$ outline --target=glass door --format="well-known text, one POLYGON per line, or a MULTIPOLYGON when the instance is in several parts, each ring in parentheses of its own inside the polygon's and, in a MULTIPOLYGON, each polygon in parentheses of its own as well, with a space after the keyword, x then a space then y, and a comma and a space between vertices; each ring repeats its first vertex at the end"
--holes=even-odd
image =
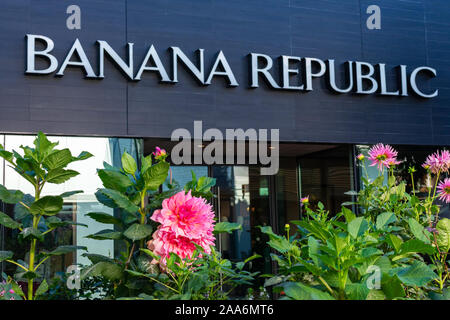
MULTIPOLYGON (((269 176, 261 176, 259 167, 239 166, 213 166, 211 169, 211 176, 217 179, 215 189, 217 197, 216 202, 216 210, 219 221, 235 222, 242 225, 242 229, 231 234, 221 234, 218 240, 218 245, 224 258, 236 261, 241 261, 254 254, 259 254, 264 257, 252 261, 249 265, 250 271, 258 271, 262 273, 271 273, 270 250, 266 244, 268 240, 265 235, 262 234, 257 226, 266 226, 270 224, 269 176)), ((262 283, 257 283, 257 286, 262 285, 262 283)), ((236 293, 239 295, 243 293, 236 293)))

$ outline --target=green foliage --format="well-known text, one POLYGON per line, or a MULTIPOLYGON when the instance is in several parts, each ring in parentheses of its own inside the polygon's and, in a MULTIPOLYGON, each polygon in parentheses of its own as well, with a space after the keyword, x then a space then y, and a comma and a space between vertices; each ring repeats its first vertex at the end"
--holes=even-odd
POLYGON ((214 234, 225 233, 231 234, 234 231, 238 230, 242 230, 242 225, 238 223, 222 222, 218 222, 220 223, 216 223, 214 229, 214 234))
MULTIPOLYGON (((13 150, 12 152, 6 151, 0 144, 0 157, 4 158, 15 171, 19 175, 33 186, 35 196, 27 195, 17 190, 9 190, 0 184, 0 200, 6 203, 17 205, 14 218, 0 212, 0 224, 7 228, 20 230, 18 238, 30 242, 30 247, 28 263, 21 260, 13 261, 14 252, 0 252, 0 260, 15 264, 22 271, 22 276, 28 279, 28 293, 22 297, 31 300, 44 294, 48 289, 45 278, 33 294, 33 282, 38 276, 37 272, 40 265, 47 260, 50 256, 61 255, 78 250, 87 250, 83 247, 69 246, 61 246, 50 252, 44 250, 38 251, 38 244, 44 241, 45 235, 57 228, 64 226, 78 224, 72 221, 61 221, 56 215, 61 211, 63 204, 63 198, 79 192, 79 191, 70 192, 57 196, 41 196, 46 183, 60 184, 65 182, 79 173, 65 168, 71 163, 93 157, 89 152, 82 152, 78 157, 72 156, 69 149, 56 150, 57 142, 51 143, 44 133, 40 132, 34 141, 34 147, 22 146, 23 155, 13 150)), ((15 286, 13 280, 10 285, 15 286)))
POLYGON ((357 300, 380 299, 443 299, 447 297, 449 284, 447 258, 450 242, 450 220, 445 218, 437 221, 435 231, 431 232, 424 227, 432 223, 431 215, 437 216, 439 209, 430 199, 421 200, 405 191, 405 184, 396 180, 391 172, 386 186, 383 175, 372 181, 363 178, 364 188, 359 192, 348 192, 358 200, 349 204, 356 205, 364 214, 358 215, 345 207, 332 218, 320 203, 314 212, 306 203, 305 210, 306 215, 302 220, 290 222, 298 227, 295 234, 291 235, 287 227, 285 236, 274 234, 270 227, 261 227, 261 231, 269 236, 268 245, 275 251, 271 255, 273 260, 277 263, 279 272, 266 280, 265 286, 273 287, 274 291, 282 294, 281 298, 306 300, 319 299, 348 299, 357 300), (379 282, 374 286, 374 279, 379 282))
POLYGON ((194 172, 194 171, 191 170, 192 177, 191 181, 187 183, 184 189, 186 192, 191 191, 192 196, 198 197, 202 197, 206 199, 211 199, 213 196, 213 192, 212 194, 211 189, 215 184, 217 179, 203 176, 198 179, 197 178, 194 172))
MULTIPOLYGON (((128 273, 134 277, 144 279, 155 284, 157 289, 145 297, 147 299, 186 300, 224 300, 229 298, 229 294, 237 287, 241 285, 251 285, 257 273, 253 273, 244 270, 245 265, 253 259, 259 258, 258 255, 253 256, 242 262, 238 263, 233 263, 227 259, 223 259, 213 246, 210 254, 206 253, 202 248, 197 247, 191 259, 188 258, 182 259, 173 252, 168 259, 164 267, 164 272, 148 273, 150 272, 139 272, 128 270, 128 273)), ((160 263, 160 258, 148 249, 142 249, 143 252, 160 263)), ((133 298, 136 299, 144 299, 142 295, 133 298)))
MULTIPOLYGON (((164 200, 182 190, 176 181, 172 181, 169 164, 165 161, 166 156, 153 159, 151 155, 140 159, 140 167, 133 157, 125 152, 122 157, 122 167, 118 168, 105 164, 103 169, 98 170, 98 174, 103 183, 103 188, 98 190, 96 194, 98 201, 111 208, 116 209, 114 215, 101 212, 91 212, 86 215, 98 222, 108 225, 108 227, 94 234, 89 235, 88 238, 99 240, 113 239, 122 242, 124 250, 117 256, 113 258, 97 255, 85 254, 93 264, 85 267, 82 272, 83 282, 94 277, 101 277, 111 282, 114 288, 110 294, 109 298, 127 298, 141 295, 147 298, 160 294, 158 284, 147 279, 141 275, 160 273, 159 267, 150 262, 154 259, 146 253, 146 243, 150 240, 157 225, 150 218, 155 209, 160 209, 164 200), (160 191, 164 183, 165 191, 160 191)), ((183 190, 191 191, 193 196, 199 196, 210 197, 210 189, 214 184, 216 180, 205 177, 197 179, 193 174, 193 181, 189 182, 183 190)), ((217 232, 230 232, 242 226, 234 224, 223 223, 218 225, 217 232)), ((201 280, 196 274, 194 280, 185 284, 195 288, 195 283, 201 280)))
POLYGON ((91 212, 86 215, 96 221, 107 225, 107 228, 86 237, 98 240, 114 240, 122 242, 124 250, 114 259, 97 255, 86 254, 93 264, 84 268, 82 277, 85 281, 94 277, 101 277, 113 283, 115 289, 111 292, 111 296, 129 296, 134 294, 136 286, 127 271, 134 270, 141 258, 141 254, 138 248, 144 248, 147 241, 151 238, 154 228, 154 224, 149 218, 153 209, 161 206, 162 198, 171 195, 180 190, 175 186, 170 186, 168 191, 158 192, 167 177, 169 172, 169 164, 163 159, 158 160, 153 164, 150 156, 141 159, 140 169, 134 158, 125 151, 121 159, 121 168, 115 168, 104 162, 104 168, 97 171, 98 175, 102 182, 104 187, 97 191, 96 196, 99 202, 115 210, 115 214, 111 215, 103 212, 91 212))

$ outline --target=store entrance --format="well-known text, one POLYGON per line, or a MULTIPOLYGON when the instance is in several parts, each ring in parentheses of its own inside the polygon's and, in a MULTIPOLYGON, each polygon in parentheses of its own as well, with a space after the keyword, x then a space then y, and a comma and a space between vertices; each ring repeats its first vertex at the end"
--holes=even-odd
MULTIPOLYGON (((254 254, 263 256, 248 263, 249 271, 263 274, 276 273, 276 266, 270 258, 270 248, 266 244, 269 239, 260 230, 257 226, 271 226, 274 232, 278 234, 284 233, 284 225, 290 221, 299 219, 301 214, 300 198, 309 195, 314 206, 319 200, 334 210, 340 206, 341 202, 350 200, 343 194, 352 188, 353 170, 351 162, 352 154, 350 145, 309 144, 279 143, 279 172, 275 175, 261 175, 261 167, 257 165, 246 164, 242 165, 172 165, 172 178, 182 186, 192 179, 191 170, 195 173, 196 177, 207 176, 215 178, 216 182, 213 192, 215 196, 211 201, 214 206, 216 217, 219 222, 225 221, 238 223, 242 225, 242 229, 231 234, 222 234, 217 238, 216 245, 224 257, 233 261, 242 261, 254 254)), ((170 153, 176 142, 159 139, 144 139, 144 154, 148 155, 158 146, 165 149, 170 153)), ((262 281, 254 284, 255 290, 264 285, 262 281)), ((199 148, 205 148, 204 144, 192 146, 199 148)), ((291 233, 295 233, 295 227, 291 227, 291 233)), ((245 292, 239 292, 238 296, 245 295, 245 292)))
POLYGON ((266 226, 271 225, 271 204, 272 198, 269 191, 270 185, 270 177, 260 175, 260 168, 252 166, 212 166, 211 171, 211 176, 216 178, 215 197, 216 216, 219 222, 227 221, 241 224, 242 229, 230 234, 221 234, 217 244, 224 257, 234 261, 242 261, 254 254, 260 254, 262 258, 254 260, 249 263, 250 270, 265 273, 271 273, 270 251, 265 244, 267 240, 257 226, 266 226))

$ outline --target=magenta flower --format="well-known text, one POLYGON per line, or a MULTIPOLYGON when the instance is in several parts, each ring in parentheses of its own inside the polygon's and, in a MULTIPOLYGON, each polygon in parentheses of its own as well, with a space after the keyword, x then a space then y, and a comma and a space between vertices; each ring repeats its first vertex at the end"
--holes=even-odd
POLYGON ((441 181, 437 187, 439 198, 441 200, 445 202, 446 203, 450 203, 450 178, 447 178, 443 180, 445 181, 441 181))
POLYGON ((301 206, 302 207, 307 204, 309 203, 309 194, 308 196, 301 198, 300 202, 301 206))
POLYGON ((397 156, 398 152, 389 145, 384 145, 380 143, 371 148, 368 153, 369 155, 369 160, 372 162, 370 166, 377 166, 380 171, 384 168, 383 167, 389 168, 394 165, 401 163, 401 162, 397 160, 397 156))
POLYGON ((446 150, 444 150, 440 152, 438 151, 433 154, 429 155, 426 160, 422 167, 430 171, 435 174, 446 172, 448 172, 450 168, 450 152, 446 150))
POLYGON ((155 152, 153 152, 153 154, 155 157, 155 159, 159 160, 163 160, 167 157, 167 153, 165 149, 162 149, 158 147, 157 146, 155 152))
POLYGON ((365 158, 364 154, 360 153, 356 158, 360 161, 364 160, 365 158))
POLYGON ((211 252, 210 246, 214 246, 215 237, 213 236, 214 224, 214 213, 211 205, 207 203, 205 199, 191 196, 191 192, 186 193, 182 191, 169 198, 164 200, 162 204, 163 209, 154 211, 151 220, 161 223, 153 235, 153 240, 149 241, 148 248, 161 257, 163 266, 172 251, 182 258, 192 258, 193 253, 196 249, 194 243, 202 247, 207 254, 211 252))

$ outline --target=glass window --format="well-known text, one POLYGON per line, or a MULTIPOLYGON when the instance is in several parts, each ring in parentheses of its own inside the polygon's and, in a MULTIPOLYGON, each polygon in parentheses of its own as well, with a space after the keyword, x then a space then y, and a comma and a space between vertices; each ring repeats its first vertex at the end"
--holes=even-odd
MULTIPOLYGON (((277 210, 278 220, 278 227, 279 233, 283 233, 285 224, 292 220, 298 220, 300 216, 299 195, 299 181, 297 171, 297 159, 293 157, 289 158, 280 158, 280 166, 278 174, 276 176, 276 182, 275 186, 276 190, 277 210)), ((295 233, 296 228, 291 228, 291 234, 295 233)))
MULTIPOLYGON (((190 181, 192 180, 192 175, 191 171, 193 171, 197 178, 197 179, 203 176, 208 176, 208 167, 206 166, 171 166, 171 173, 173 181, 177 181, 181 188, 182 188, 190 181)), ((167 188, 164 184, 163 188, 167 190, 167 188)), ((170 175, 169 174, 168 179, 169 180, 170 179, 170 175)))
POLYGON ((303 156, 299 160, 299 166, 301 186, 300 191, 301 197, 309 196, 310 203, 314 206, 320 201, 331 214, 338 213, 341 209, 341 203, 352 200, 350 196, 343 194, 354 189, 353 166, 353 158, 350 146, 346 145, 323 151, 317 152, 303 156))

